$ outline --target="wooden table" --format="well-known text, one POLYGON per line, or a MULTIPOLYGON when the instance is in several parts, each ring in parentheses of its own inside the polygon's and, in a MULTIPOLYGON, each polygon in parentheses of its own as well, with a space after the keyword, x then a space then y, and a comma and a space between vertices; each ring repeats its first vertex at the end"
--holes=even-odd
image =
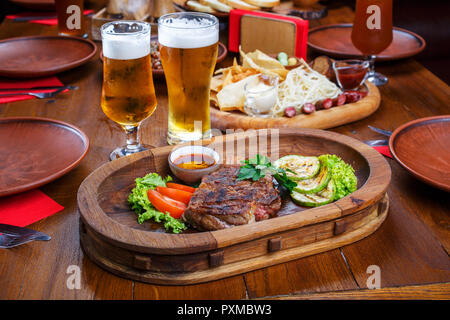
MULTIPOLYGON (((124 144, 124 134, 118 125, 107 119, 99 106, 103 66, 97 57, 82 67, 60 74, 59 78, 65 83, 79 86, 79 90, 57 96, 54 100, 31 100, 0 105, 0 117, 35 116, 59 119, 79 126, 90 137, 91 149, 79 167, 63 177, 40 189, 66 208, 63 211, 30 226, 53 236, 50 242, 37 242, 12 249, 0 249, 0 298, 5 299, 240 299, 266 298, 295 299, 350 298, 354 299, 377 298, 450 298, 450 241, 449 194, 431 187, 415 179, 393 160, 387 159, 392 169, 392 181, 388 191, 390 199, 390 210, 386 221, 373 235, 354 244, 320 254, 217 281, 189 286, 165 286, 145 284, 116 277, 93 264, 80 250, 76 196, 79 185, 88 174, 108 160, 108 155, 114 147, 124 144), (381 271, 381 289, 368 291, 366 283, 369 275, 366 271, 370 265, 378 265, 381 271), (81 289, 69 290, 66 285, 69 265, 81 267, 81 289)), ((377 66, 377 70, 389 76, 389 83, 381 88, 382 102, 380 109, 369 118, 332 130, 362 140, 383 138, 368 129, 367 124, 390 130, 416 118, 450 113, 450 91, 448 86, 412 58, 377 66)), ((145 121, 142 128, 142 141, 159 147, 166 144, 167 118, 167 94, 164 82, 155 81, 158 106, 153 116, 145 121)), ((6 19, 0 27, 0 39, 17 36, 56 34, 57 28, 25 23, 14 23, 6 19)), ((328 17, 321 20, 320 24, 352 21, 353 13, 348 7, 330 9, 328 17)), ((222 65, 230 62, 229 58, 222 65)))

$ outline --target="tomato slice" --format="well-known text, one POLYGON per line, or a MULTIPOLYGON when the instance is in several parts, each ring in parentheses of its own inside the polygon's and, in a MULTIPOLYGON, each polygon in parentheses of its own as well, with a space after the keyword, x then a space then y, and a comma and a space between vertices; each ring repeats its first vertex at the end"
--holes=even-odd
POLYGON ((189 192, 194 193, 196 189, 192 187, 179 184, 170 182, 169 182, 165 184, 167 185, 167 187, 171 188, 185 191, 189 192))
POLYGON ((175 200, 169 198, 152 189, 148 189, 148 198, 152 205, 158 210, 164 213, 168 212, 171 217, 178 219, 182 216, 187 206, 182 202, 175 200))
POLYGON ((185 191, 172 188, 162 187, 157 186, 156 191, 163 195, 175 200, 182 202, 187 205, 192 197, 193 193, 185 191))

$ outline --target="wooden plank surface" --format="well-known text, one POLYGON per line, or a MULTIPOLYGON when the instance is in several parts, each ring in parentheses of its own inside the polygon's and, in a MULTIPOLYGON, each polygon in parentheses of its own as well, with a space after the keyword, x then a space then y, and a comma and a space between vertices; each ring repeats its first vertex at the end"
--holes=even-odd
MULTIPOLYGON (((388 191, 391 205, 388 218, 377 232, 360 242, 327 252, 222 280, 189 286, 155 286, 122 279, 102 270, 85 257, 79 246, 78 223, 79 216, 76 206, 76 192, 83 179, 96 168, 108 160, 108 155, 113 148, 125 143, 125 137, 119 126, 108 120, 99 107, 102 73, 102 66, 97 57, 84 66, 58 75, 64 84, 79 85, 79 90, 60 95, 52 100, 30 100, 0 105, 0 116, 40 116, 62 120, 80 127, 90 138, 91 150, 80 166, 65 176, 41 188, 47 194, 65 207, 64 211, 30 226, 52 235, 52 241, 44 243, 36 242, 10 250, 0 249, 0 299, 207 299, 239 299, 293 295, 306 298, 415 298, 449 298, 450 267, 448 254, 450 247, 449 219, 450 198, 447 194, 416 180, 392 160, 388 160, 392 170, 392 182, 388 191), (366 290, 367 267, 372 264, 380 266, 382 290, 366 290), (68 268, 72 264, 81 268, 81 287, 78 291, 67 288, 68 268)), ((363 140, 383 138, 367 128, 368 124, 390 130, 410 120, 420 117, 450 113, 449 101, 450 93, 449 87, 413 59, 377 65, 377 70, 389 76, 389 83, 380 89, 382 100, 379 110, 366 119, 331 130, 363 140)), ((157 81, 155 85, 158 102, 156 113, 142 124, 142 142, 156 146, 165 146, 167 123, 167 94, 164 83, 157 81)), ((14 23, 6 19, 0 26, 0 39, 16 36, 56 34, 57 28, 27 23, 14 23)), ((331 8, 327 17, 311 24, 312 25, 352 21, 353 13, 348 7, 331 8)), ((225 66, 231 62, 230 56, 220 66, 225 66)))
POLYGON ((355 290, 341 291, 322 293, 274 297, 270 299, 289 300, 301 300, 305 299, 312 300, 356 299, 373 300, 393 299, 398 300, 422 300, 426 299, 437 300, 448 300, 450 293, 450 283, 445 283, 443 284, 434 284, 419 286, 407 286, 401 287, 383 288, 376 290, 365 289, 361 290, 355 290))

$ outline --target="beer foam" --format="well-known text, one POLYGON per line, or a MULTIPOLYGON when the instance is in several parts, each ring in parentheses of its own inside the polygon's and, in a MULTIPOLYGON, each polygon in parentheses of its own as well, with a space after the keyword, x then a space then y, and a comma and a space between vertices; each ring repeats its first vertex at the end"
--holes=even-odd
POLYGON ((184 18, 178 19, 171 19, 167 22, 164 21, 160 22, 158 30, 158 40, 160 44, 167 47, 187 49, 204 47, 212 45, 218 42, 219 38, 218 26, 212 24, 211 20, 205 19, 191 20, 184 18))
POLYGON ((150 54, 150 32, 137 35, 129 34, 114 34, 105 32, 102 36, 103 56, 111 59, 126 60, 137 59, 146 56, 150 54))

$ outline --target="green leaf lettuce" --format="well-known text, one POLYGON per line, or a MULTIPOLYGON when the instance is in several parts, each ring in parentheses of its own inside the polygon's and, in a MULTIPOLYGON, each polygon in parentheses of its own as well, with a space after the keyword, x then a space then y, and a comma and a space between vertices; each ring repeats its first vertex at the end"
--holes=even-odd
POLYGON ((354 170, 352 166, 344 162, 342 159, 335 155, 326 154, 319 157, 319 160, 326 165, 331 169, 332 174, 331 178, 333 179, 336 189, 335 200, 340 199, 357 190, 357 178, 354 173, 354 170))
POLYGON ((156 173, 150 173, 141 178, 136 178, 136 185, 132 190, 129 196, 128 201, 131 208, 133 210, 138 214, 138 221, 141 225, 144 221, 152 219, 159 223, 163 223, 166 230, 171 231, 174 233, 179 233, 187 228, 185 224, 181 220, 173 218, 169 214, 158 211, 150 202, 147 195, 147 191, 151 188, 154 189, 159 186, 165 187, 167 182, 172 181, 172 177, 168 176, 164 179, 156 173))

